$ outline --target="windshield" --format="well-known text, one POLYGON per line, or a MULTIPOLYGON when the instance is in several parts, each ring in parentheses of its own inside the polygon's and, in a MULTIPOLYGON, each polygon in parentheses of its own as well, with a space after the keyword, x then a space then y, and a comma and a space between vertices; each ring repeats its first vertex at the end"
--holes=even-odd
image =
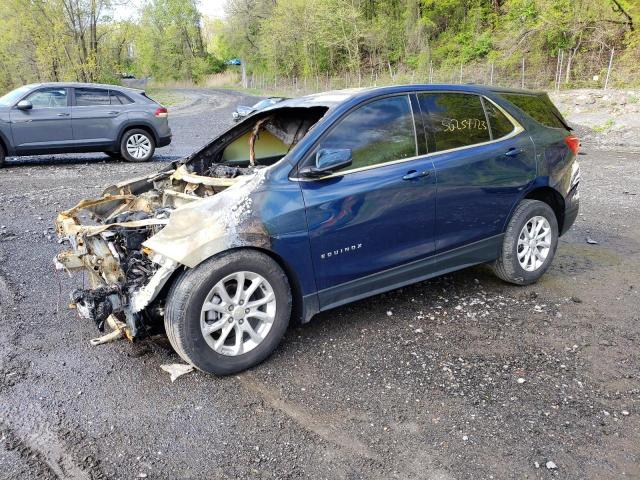
POLYGON ((32 88, 29 86, 23 86, 12 91, 1 97, 0 98, 0 106, 11 106, 32 88))

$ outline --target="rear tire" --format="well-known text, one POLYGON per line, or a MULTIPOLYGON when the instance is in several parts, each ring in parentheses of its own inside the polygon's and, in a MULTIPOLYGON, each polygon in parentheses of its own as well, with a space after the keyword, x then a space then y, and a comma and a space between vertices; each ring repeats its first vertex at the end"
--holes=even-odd
POLYGON ((559 230, 555 213, 548 204, 537 200, 522 200, 516 208, 506 230, 500 255, 498 259, 492 264, 493 271, 498 277, 507 282, 519 285, 526 285, 534 283, 546 272, 553 260, 557 247, 559 230))
POLYGON ((287 328, 291 314, 292 297, 288 279, 279 265, 268 256, 255 250, 243 249, 223 253, 213 257, 192 269, 185 270, 170 288, 166 302, 165 325, 167 335, 175 351, 186 361, 202 371, 219 375, 229 375, 254 366, 266 359, 277 347, 287 328), (237 288, 241 282, 242 288, 239 294, 237 288), (258 286, 251 292, 254 281, 258 286), (259 307, 252 306, 264 301, 259 307))
POLYGON ((120 152, 123 159, 129 162, 144 162, 149 160, 153 157, 155 150, 155 141, 152 135, 145 130, 139 129, 132 129, 125 132, 121 140, 120 148, 120 152))

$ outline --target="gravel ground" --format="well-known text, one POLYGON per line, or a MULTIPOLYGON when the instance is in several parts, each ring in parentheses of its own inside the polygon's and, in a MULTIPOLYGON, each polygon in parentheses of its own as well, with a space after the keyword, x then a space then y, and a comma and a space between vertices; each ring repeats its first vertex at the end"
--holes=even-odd
POLYGON ((160 151, 153 163, 139 165, 114 162, 99 154, 12 159, 0 173, 0 475, 4 479, 121 479, 336 478, 405 479, 640 478, 640 317, 640 155, 585 148, 582 157, 582 212, 572 231, 561 239, 555 263, 538 285, 513 287, 496 280, 485 267, 476 267, 320 314, 308 325, 291 328, 275 355, 257 368, 233 377, 218 378, 197 372, 183 376, 173 383, 159 365, 181 361, 161 337, 131 345, 124 341, 92 348, 87 341, 97 335, 93 326, 66 308, 68 293, 78 280, 54 273, 51 260, 59 249, 51 225, 56 212, 85 197, 96 196, 106 184, 157 169, 168 161, 189 153, 228 125, 232 108, 244 98, 240 94, 224 91, 187 91, 190 102, 172 109, 173 145, 160 151))

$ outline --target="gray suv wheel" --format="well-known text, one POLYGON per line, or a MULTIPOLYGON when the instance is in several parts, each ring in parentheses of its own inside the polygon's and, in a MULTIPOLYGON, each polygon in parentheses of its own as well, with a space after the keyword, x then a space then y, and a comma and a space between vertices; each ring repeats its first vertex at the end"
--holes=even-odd
POLYGON ((130 162, 144 162, 151 159, 155 151, 155 142, 152 135, 150 135, 147 131, 140 129, 133 129, 126 132, 123 136, 121 142, 121 154, 123 159, 130 162))

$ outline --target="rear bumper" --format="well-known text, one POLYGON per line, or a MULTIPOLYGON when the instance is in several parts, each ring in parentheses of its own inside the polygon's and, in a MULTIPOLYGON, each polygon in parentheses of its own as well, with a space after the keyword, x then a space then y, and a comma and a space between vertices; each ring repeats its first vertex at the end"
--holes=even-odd
POLYGON ((579 213, 579 197, 578 186, 576 185, 569 193, 565 199, 565 206, 564 219, 560 235, 562 235, 568 231, 575 222, 579 213))
POLYGON ((170 144, 172 140, 172 134, 170 134, 164 137, 160 137, 158 140, 158 144, 157 147, 162 147, 166 146, 170 144))

